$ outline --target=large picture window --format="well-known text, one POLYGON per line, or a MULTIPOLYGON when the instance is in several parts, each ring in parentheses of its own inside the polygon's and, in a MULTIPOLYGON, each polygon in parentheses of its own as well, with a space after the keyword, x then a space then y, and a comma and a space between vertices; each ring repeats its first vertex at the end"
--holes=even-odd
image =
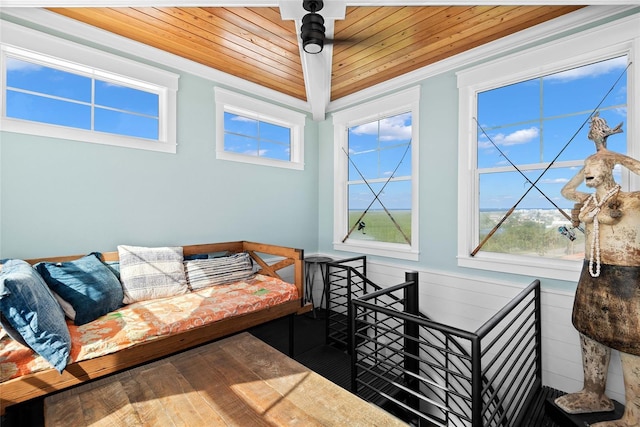
MULTIPOLYGON (((628 66, 634 42, 618 43, 615 49, 594 49, 592 44, 607 43, 603 40, 590 42, 590 52, 580 53, 586 47, 580 39, 598 37, 594 34, 561 42, 513 59, 509 58, 459 74, 461 116, 459 203, 459 264, 463 266, 565 279, 575 279, 573 272, 579 270, 584 254, 584 234, 581 226, 573 227, 571 220, 572 202, 561 196, 561 190, 582 166, 585 158, 596 152, 595 144, 588 139, 590 118, 596 114, 605 119, 612 128, 622 122, 626 132, 609 137, 608 149, 631 155, 634 148, 628 135, 634 131, 627 118, 628 104, 636 101, 627 90, 634 77, 628 66), (548 63, 534 71, 527 71, 527 60, 546 58, 548 63), (576 52, 575 58, 567 57, 566 52, 576 52), (503 71, 502 79, 494 73, 499 69, 503 71)), ((614 173, 615 180, 629 189, 629 175, 617 168, 614 173)), ((619 35, 623 38, 630 34, 623 30, 619 35)), ((591 192, 583 183, 582 191, 591 192)))
POLYGON ((343 250, 351 250, 386 256, 410 259, 417 259, 417 168, 414 161, 417 155, 417 105, 420 91, 416 88, 400 95, 389 97, 379 101, 335 114, 334 121, 336 132, 336 175, 335 248, 343 250))
MULTIPOLYGON (((582 165, 584 159, 595 152, 595 146, 588 139, 589 117, 598 104, 598 114, 612 125, 627 122, 626 69, 629 58, 625 55, 502 87, 477 93, 478 129, 476 142, 479 204, 478 217, 479 224, 477 240, 481 251, 561 259, 581 259, 584 253, 584 234, 581 229, 572 227, 570 219, 573 203, 561 196, 560 191, 582 165), (610 96, 605 97, 610 88, 614 88, 610 96)), ((609 149, 622 153, 628 152, 625 133, 610 138, 609 149)), ((617 181, 622 180, 618 169, 617 181)), ((591 192, 585 186, 582 191, 591 192)))

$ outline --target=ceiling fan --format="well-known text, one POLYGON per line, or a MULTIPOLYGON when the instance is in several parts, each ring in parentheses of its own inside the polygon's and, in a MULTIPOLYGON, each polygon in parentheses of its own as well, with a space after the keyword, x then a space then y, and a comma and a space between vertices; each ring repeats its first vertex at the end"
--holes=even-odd
POLYGON ((303 0, 303 7, 308 13, 303 16, 301 30, 301 37, 303 44, 303 50, 308 53, 312 54, 316 54, 321 52, 323 48, 325 40, 325 32, 324 19, 320 14, 316 13, 323 8, 324 4, 322 0, 303 0))

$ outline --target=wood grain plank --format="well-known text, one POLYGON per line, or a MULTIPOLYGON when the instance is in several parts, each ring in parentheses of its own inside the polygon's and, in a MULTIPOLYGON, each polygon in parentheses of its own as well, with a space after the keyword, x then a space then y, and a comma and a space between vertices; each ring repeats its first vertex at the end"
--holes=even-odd
POLYGON ((334 62, 346 61, 352 55, 362 50, 374 46, 378 49, 383 49, 395 41, 389 39, 393 37, 400 39, 409 37, 429 27, 423 22, 430 17, 442 12, 447 7, 433 7, 421 8, 411 7, 381 8, 365 7, 349 8, 345 20, 336 22, 336 37, 338 42, 334 49, 334 62), (362 25, 365 21, 368 25, 362 25))
POLYGON ((206 425, 211 415, 210 407, 204 403, 199 395, 189 382, 183 377, 178 369, 171 363, 166 363, 148 368, 149 369, 139 369, 134 377, 141 387, 153 390, 153 392, 165 411, 170 414, 173 422, 179 425, 191 426, 206 425))
POLYGON ((68 425, 80 425, 91 424, 97 427, 114 425, 141 426, 142 424, 133 407, 129 405, 129 401, 127 395, 119 381, 108 382, 97 388, 93 388, 86 392, 78 394, 83 415, 82 420, 67 420, 68 425))
MULTIPOLYGON (((264 55, 273 55, 276 60, 280 61, 289 68, 301 72, 301 66, 300 58, 297 51, 297 45, 295 37, 295 31, 292 27, 290 31, 294 31, 293 38, 283 30, 284 34, 274 34, 265 29, 260 31, 259 29, 253 30, 247 29, 251 24, 247 22, 240 26, 231 23, 210 12, 206 8, 176 8, 187 15, 191 16, 194 21, 194 25, 198 25, 213 32, 217 32, 221 37, 228 38, 238 44, 243 44, 250 48, 255 46, 255 52, 264 55)), ((171 11, 175 10, 175 8, 165 8, 171 11)))
POLYGON ((127 378, 120 379, 121 384, 129 399, 131 406, 136 412, 143 426, 169 426, 173 425, 172 415, 166 411, 161 401, 157 397, 153 390, 145 386, 134 377, 130 376, 127 378))
POLYGON ((231 389, 228 378, 220 373, 218 364, 225 362, 208 354, 209 350, 189 358, 178 358, 172 362, 193 387, 198 390, 202 397, 225 425, 242 427, 243 426, 267 426, 271 425, 262 416, 254 411, 246 410, 244 401, 231 389))
POLYGON ((79 395, 70 395, 65 398, 65 403, 60 405, 54 404, 57 402, 47 401, 45 400, 43 411, 44 410, 45 427, 65 427, 69 426, 69 420, 83 420, 83 414, 79 395))
MULTIPOLYGON (((195 388, 199 390, 203 398, 213 409, 220 418, 224 421, 224 425, 237 426, 267 426, 272 425, 255 410, 248 409, 245 401, 233 389, 233 384, 246 378, 247 373, 243 371, 242 365, 237 372, 228 375, 226 361, 216 356, 214 352, 210 350, 189 360, 181 359, 173 362, 176 366, 195 388)), ((255 381, 260 379, 251 376, 250 381, 255 381)))
MULTIPOLYGON (((234 340, 234 342, 206 354, 206 358, 214 368, 218 381, 226 386, 230 392, 240 400, 241 405, 257 414, 271 425, 299 425, 319 427, 323 425, 309 415, 307 409, 291 404, 286 395, 266 384, 263 378, 257 374, 250 368, 251 364, 237 357, 236 350, 246 340, 234 340)), ((275 365, 278 361, 268 356, 264 358, 264 353, 254 353, 252 357, 261 359, 265 365, 275 365)), ((295 377, 296 373, 281 373, 289 377, 295 377)), ((306 375, 302 371, 296 375, 306 375)), ((260 341, 252 337, 251 341, 260 341)))

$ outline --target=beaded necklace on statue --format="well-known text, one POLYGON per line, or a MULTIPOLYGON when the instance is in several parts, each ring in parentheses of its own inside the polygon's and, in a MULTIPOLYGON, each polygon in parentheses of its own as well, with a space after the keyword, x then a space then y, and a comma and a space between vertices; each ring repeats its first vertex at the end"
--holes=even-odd
POLYGON ((582 214, 591 204, 593 201, 594 208, 587 215, 588 218, 593 218, 593 229, 591 243, 591 250, 589 264, 589 272, 592 277, 599 277, 601 264, 600 259, 599 225, 598 217, 597 216, 605 202, 609 199, 621 189, 620 185, 617 185, 612 188, 605 194, 600 202, 598 202, 596 194, 594 193, 585 201, 580 211, 582 214), (594 260, 595 262, 595 271, 594 268, 594 260))

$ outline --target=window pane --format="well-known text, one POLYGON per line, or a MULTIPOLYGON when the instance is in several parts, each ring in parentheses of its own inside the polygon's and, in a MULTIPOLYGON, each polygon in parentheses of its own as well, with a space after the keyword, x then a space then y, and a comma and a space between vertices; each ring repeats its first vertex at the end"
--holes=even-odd
MULTIPOLYGON (((486 251, 510 253, 523 255, 546 256, 559 258, 583 253, 584 245, 575 246, 577 241, 584 243, 583 233, 571 226, 571 221, 563 215, 560 209, 570 218, 574 203, 564 198, 559 192, 567 182, 580 168, 558 168, 547 170, 540 179, 543 170, 528 171, 524 173, 531 183, 518 172, 489 173, 480 175, 480 220, 479 241, 483 240, 500 221, 513 206, 517 207, 481 248, 486 251), (560 227, 565 227, 567 232, 575 233, 575 240, 570 240, 560 231, 560 227), (531 187, 535 181, 536 188, 531 187)), ((588 191, 583 183, 579 190, 588 191)))
POLYGON ((380 120, 379 125, 379 139, 382 147, 389 144, 397 145, 399 141, 407 144, 411 142, 411 114, 409 113, 402 114, 386 118, 380 120))
POLYGON ((259 156, 273 159, 289 161, 290 157, 289 146, 277 143, 270 142, 266 141, 262 141, 260 144, 259 156))
POLYGON ((258 156, 258 147, 256 139, 238 135, 230 134, 225 134, 224 146, 224 150, 230 152, 254 156, 258 156))
POLYGON ((349 201, 349 229, 355 228, 348 237, 360 240, 369 240, 392 243, 410 244, 411 230, 411 180, 404 181, 391 181, 386 184, 382 183, 358 184, 349 185, 348 193, 349 201))
POLYGON ((518 123, 532 121, 536 121, 539 116, 540 94, 539 82, 535 79, 495 89, 480 93, 477 100, 478 108, 478 120, 481 126, 486 129, 490 129, 498 125, 518 123))
POLYGON ((290 140, 290 128, 281 126, 266 122, 261 121, 259 124, 260 134, 260 138, 264 140, 269 140, 284 143, 288 145, 290 140))
POLYGON ((479 132, 478 137, 478 167, 481 168, 505 166, 510 165, 509 160, 515 164, 539 163, 542 161, 540 150, 540 132, 537 122, 534 126, 530 124, 526 125, 500 127, 486 132, 486 134, 479 132), (504 153, 504 157, 500 152, 504 153))
MULTIPOLYGON (((547 76, 542 79, 544 95, 544 116, 549 117, 583 111, 591 112, 601 102, 603 97, 620 75, 627 65, 627 57, 625 56, 592 64, 547 76)), ((599 109, 605 109, 612 106, 621 105, 626 105, 626 75, 621 80, 618 86, 625 89, 617 91, 606 97, 599 109)))
POLYGON ((374 124, 356 126, 349 129, 349 148, 351 153, 356 154, 375 150, 379 147, 377 128, 377 122, 372 123, 374 124))
POLYGON ((250 156, 267 158, 287 161, 291 161, 291 128, 277 125, 267 122, 241 116, 236 114, 225 112, 224 116, 225 126, 225 131, 224 150, 231 152, 250 156))
POLYGON ((159 137, 158 125, 159 123, 157 118, 153 118, 136 115, 128 114, 121 112, 96 108, 95 113, 95 130, 98 131, 116 134, 157 140, 159 137))
POLYGON ((226 112, 224 114, 224 119, 225 133, 234 134, 244 135, 249 136, 256 138, 258 137, 258 126, 259 122, 256 120, 230 113, 226 112))
POLYGON ((37 64, 16 59, 11 57, 7 57, 6 71, 7 81, 7 87, 54 96, 77 101, 87 102, 91 102, 91 78, 52 68, 37 64))
MULTIPOLYGON (((376 150, 377 151, 368 151, 357 153, 353 153, 349 155, 349 181, 355 181, 365 179, 375 179, 381 176, 379 169, 379 160, 380 152, 376 150)), ((347 157, 345 153, 345 160, 347 157)))
POLYGON ((90 130, 91 128, 91 107, 88 105, 81 104, 17 92, 7 90, 6 109, 6 116, 12 118, 27 120, 38 122, 90 130))
POLYGON ((112 83, 96 80, 95 85, 95 101, 96 105, 142 114, 154 117, 158 117, 159 113, 159 96, 156 94, 112 83))

